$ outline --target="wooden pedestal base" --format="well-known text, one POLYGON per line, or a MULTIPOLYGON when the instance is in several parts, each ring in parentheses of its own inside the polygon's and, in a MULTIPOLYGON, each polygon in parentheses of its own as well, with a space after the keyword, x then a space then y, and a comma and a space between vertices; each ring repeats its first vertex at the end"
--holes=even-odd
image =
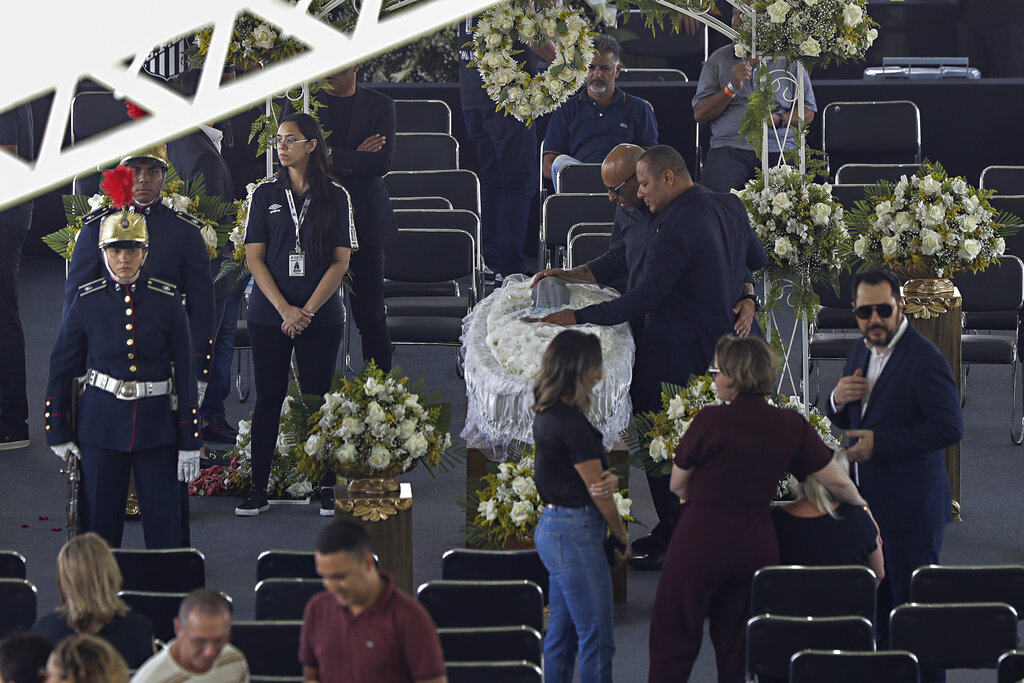
POLYGON ((335 485, 335 517, 354 521, 365 527, 370 535, 374 550, 379 558, 380 569, 391 574, 394 580, 394 585, 413 595, 413 583, 412 496, 411 483, 401 483, 399 491, 391 494, 373 494, 350 493, 347 485, 335 485))

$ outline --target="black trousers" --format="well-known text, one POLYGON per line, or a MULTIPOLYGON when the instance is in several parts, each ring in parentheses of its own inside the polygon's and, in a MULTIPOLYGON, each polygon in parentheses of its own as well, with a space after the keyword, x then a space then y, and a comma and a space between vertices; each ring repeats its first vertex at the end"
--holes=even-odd
POLYGON ((353 288, 350 297, 352 315, 360 335, 362 356, 365 363, 372 359, 383 372, 389 372, 392 365, 392 351, 391 342, 387 327, 383 289, 384 257, 383 245, 361 246, 351 254, 349 270, 352 276, 353 288))
POLYGON ((28 232, 0 222, 0 435, 5 435, 15 440, 28 438, 28 410, 26 386, 25 344, 23 328, 20 319, 18 294, 21 249, 28 232))
POLYGON ((291 356, 294 349, 302 392, 308 394, 323 394, 329 391, 334 374, 342 335, 342 325, 312 325, 293 339, 281 331, 280 326, 259 324, 250 321, 248 325, 252 349, 256 398, 252 420, 252 433, 251 442, 253 491, 263 491, 267 488, 272 459, 280 428, 280 411, 287 394, 291 356))

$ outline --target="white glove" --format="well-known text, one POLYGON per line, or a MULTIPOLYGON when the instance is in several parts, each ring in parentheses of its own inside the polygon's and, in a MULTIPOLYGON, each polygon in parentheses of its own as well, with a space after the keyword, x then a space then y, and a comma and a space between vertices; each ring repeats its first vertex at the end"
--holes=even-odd
POLYGON ((82 458, 81 451, 75 442, 68 442, 63 444, 53 445, 52 444, 51 449, 62 461, 66 463, 69 454, 73 455, 78 458, 82 458))
POLYGON ((195 480, 200 475, 200 450, 192 451, 178 451, 178 480, 182 482, 189 483, 195 480))
POLYGON ((197 386, 197 407, 202 405, 205 395, 207 389, 208 383, 204 381, 198 381, 197 386))

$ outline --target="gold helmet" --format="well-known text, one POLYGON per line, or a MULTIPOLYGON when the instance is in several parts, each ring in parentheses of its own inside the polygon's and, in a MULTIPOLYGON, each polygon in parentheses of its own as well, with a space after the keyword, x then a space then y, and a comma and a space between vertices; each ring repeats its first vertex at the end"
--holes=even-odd
POLYGON ((132 153, 122 159, 120 165, 128 165, 130 161, 139 160, 148 160, 161 165, 165 171, 169 166, 167 150, 163 142, 158 144, 132 153))
POLYGON ((125 248, 148 248, 149 244, 146 220, 141 214, 126 209, 122 209, 104 218, 100 225, 98 245, 101 250, 110 247, 125 248))

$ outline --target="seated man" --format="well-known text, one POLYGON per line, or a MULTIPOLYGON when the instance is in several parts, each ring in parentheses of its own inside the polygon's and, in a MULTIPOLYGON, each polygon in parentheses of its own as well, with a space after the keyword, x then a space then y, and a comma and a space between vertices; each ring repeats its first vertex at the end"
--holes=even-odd
MULTIPOLYGON (((736 44, 717 49, 704 64, 692 103, 695 122, 711 127, 710 147, 701 170, 700 183, 714 192, 727 192, 731 189, 740 189, 752 178, 760 164, 751 145, 739 135, 741 119, 753 87, 757 68, 767 68, 772 75, 775 88, 775 104, 768 132, 769 163, 773 165, 778 161, 781 139, 785 150, 795 149, 796 143, 789 127, 796 128, 802 121, 810 124, 817 109, 808 73, 804 72, 805 106, 802 117, 794 109, 797 65, 775 60, 761 64, 759 59, 742 59, 735 55, 736 44)), ((739 9, 733 9, 732 25, 737 28, 743 23, 739 9)))
POLYGON ((615 146, 622 143, 630 143, 646 148, 658 143, 658 129, 652 108, 647 102, 615 88, 615 81, 621 70, 619 44, 613 37, 601 35, 594 38, 596 54, 588 69, 586 89, 573 96, 553 113, 544 142, 543 175, 554 182, 561 167, 575 163, 600 163, 615 146))
POLYGON ((215 683, 248 683, 250 678, 248 665, 244 655, 230 643, 232 617, 230 604, 219 592, 207 589, 198 589, 189 593, 181 604, 178 615, 173 621, 175 637, 167 646, 145 662, 133 676, 132 683, 181 683, 194 680, 215 683))

